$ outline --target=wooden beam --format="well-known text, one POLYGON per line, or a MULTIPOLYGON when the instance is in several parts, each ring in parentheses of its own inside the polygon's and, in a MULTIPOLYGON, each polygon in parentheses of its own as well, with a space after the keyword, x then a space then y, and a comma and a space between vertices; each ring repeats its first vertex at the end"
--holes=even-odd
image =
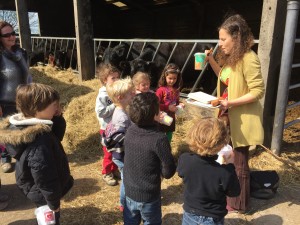
POLYGON ((17 15, 18 19, 19 33, 20 44, 22 48, 26 49, 30 57, 31 51, 31 33, 29 23, 28 10, 27 5, 27 1, 21 0, 15 0, 16 10, 17 15))
POLYGON ((81 80, 86 80, 95 78, 94 58, 93 39, 93 33, 91 13, 91 7, 90 0, 73 0, 74 8, 75 25, 76 37, 77 50, 78 68, 79 74, 81 80))
POLYGON ((287 0, 264 0, 262 14, 260 30, 258 52, 258 56, 261 62, 261 67, 262 73, 266 87, 266 91, 265 96, 261 101, 264 107, 263 121, 265 133, 265 139, 264 143, 266 146, 270 146, 272 137, 274 117, 275 111, 277 90, 278 84, 279 74, 281 59, 286 14, 287 0))

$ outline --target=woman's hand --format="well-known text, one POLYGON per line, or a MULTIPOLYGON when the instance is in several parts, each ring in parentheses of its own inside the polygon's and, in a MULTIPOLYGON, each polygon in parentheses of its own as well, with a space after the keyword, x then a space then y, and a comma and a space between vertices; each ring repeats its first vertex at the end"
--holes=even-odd
POLYGON ((218 64, 214 58, 213 54, 213 50, 212 49, 208 51, 206 50, 205 54, 206 52, 205 62, 210 64, 211 68, 212 68, 216 75, 217 76, 218 76, 221 69, 221 68, 218 64))
POLYGON ((205 62, 209 63, 213 60, 214 60, 213 54, 211 53, 213 53, 213 49, 212 48, 209 50, 205 50, 206 57, 205 58, 205 62))
POLYGON ((227 99, 223 99, 225 100, 220 100, 220 108, 224 111, 226 111, 230 106, 230 105, 227 99))

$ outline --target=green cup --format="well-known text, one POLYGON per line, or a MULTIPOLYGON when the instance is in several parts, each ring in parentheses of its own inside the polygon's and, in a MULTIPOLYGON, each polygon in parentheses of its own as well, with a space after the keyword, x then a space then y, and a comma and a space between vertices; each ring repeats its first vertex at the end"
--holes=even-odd
POLYGON ((203 69, 205 64, 205 60, 206 54, 204 53, 196 53, 194 54, 195 60, 195 70, 201 70, 203 69))

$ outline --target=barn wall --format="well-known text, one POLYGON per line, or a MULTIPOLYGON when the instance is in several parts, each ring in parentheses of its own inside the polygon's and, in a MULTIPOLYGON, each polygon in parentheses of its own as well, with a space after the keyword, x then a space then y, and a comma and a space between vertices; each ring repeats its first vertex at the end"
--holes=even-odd
POLYGON ((73 0, 65 0, 59 2, 59 4, 50 3, 48 4, 43 1, 37 1, 39 12, 40 26, 41 36, 45 36, 66 37, 75 37, 75 26, 74 19, 73 0))
POLYGON ((102 6, 103 9, 96 7, 93 8, 94 26, 95 37, 102 38, 102 37, 117 38, 140 38, 193 39, 218 38, 217 28, 223 20, 224 15, 235 12, 243 15, 249 24, 256 38, 259 36, 260 21, 261 17, 263 0, 243 0, 245 1, 236 0, 226 1, 213 0, 195 4, 177 4, 164 6, 146 10, 128 10, 124 11, 112 10, 102 10, 107 8, 102 6))

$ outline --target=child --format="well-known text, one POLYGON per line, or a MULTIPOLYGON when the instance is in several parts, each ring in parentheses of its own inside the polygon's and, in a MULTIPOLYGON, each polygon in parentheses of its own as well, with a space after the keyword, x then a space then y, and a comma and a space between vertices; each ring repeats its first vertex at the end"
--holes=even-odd
POLYGON ((166 133, 169 141, 171 142, 172 136, 172 134, 175 130, 175 112, 179 109, 175 106, 180 105, 184 108, 184 103, 179 103, 179 89, 181 88, 182 82, 181 73, 177 65, 170 63, 164 69, 159 80, 158 86, 160 87, 156 90, 156 94, 159 98, 160 110, 165 112, 174 119, 170 126, 160 124, 160 130, 166 133))
MULTIPOLYGON (((100 124, 100 135, 102 135, 106 128, 107 124, 111 120, 113 112, 114 112, 115 106, 109 98, 107 94, 106 86, 111 84, 120 78, 120 73, 118 69, 114 67, 109 64, 100 64, 98 68, 97 74, 99 78, 102 85, 103 85, 99 90, 99 92, 96 101, 95 111, 100 124)), ((113 186, 117 184, 117 180, 115 179, 114 174, 117 170, 117 166, 115 164, 112 160, 112 156, 111 152, 108 152, 105 146, 101 146, 104 154, 102 164, 102 169, 103 179, 107 185, 113 186)))
POLYGON ((126 205, 123 213, 124 219, 124 224, 140 224, 141 218, 145 224, 162 224, 161 199, 161 176, 168 179, 174 175, 176 167, 171 151, 170 144, 165 134, 159 131, 157 121, 159 118, 159 104, 157 96, 153 93, 147 92, 136 95, 131 102, 129 109, 129 116, 133 123, 127 131, 125 137, 124 144, 125 148, 124 179, 126 194, 126 205))
POLYGON ((73 178, 70 173, 67 157, 58 137, 53 132, 51 128, 53 124, 51 120, 57 113, 59 109, 59 93, 51 87, 47 85, 33 83, 31 84, 21 85, 17 88, 16 101, 17 108, 21 113, 13 115, 0 123, 0 142, 5 143, 8 151, 16 160, 16 182, 18 186, 29 199, 39 207, 47 204, 55 213, 56 224, 59 225, 60 211, 60 200, 70 189, 73 185, 73 178))
POLYGON ((189 146, 193 153, 184 153, 179 158, 177 170, 179 176, 183 178, 184 186, 184 211, 182 225, 194 225, 198 224, 215 225, 224 225, 224 218, 227 213, 226 204, 226 196, 234 197, 240 195, 240 187, 233 163, 233 156, 229 158, 224 158, 226 165, 221 165, 215 161, 218 157, 217 153, 228 143, 229 139, 228 130, 224 122, 216 118, 205 118, 199 120, 191 129, 188 134, 189 140, 189 146))
POLYGON ((124 207, 125 199, 125 194, 123 182, 123 177, 124 155, 124 146, 123 144, 125 133, 128 128, 131 124, 131 122, 126 112, 126 109, 135 93, 134 87, 130 78, 116 80, 111 86, 107 86, 108 95, 116 107, 113 113, 112 120, 108 124, 105 131, 102 136, 102 144, 106 146, 108 151, 112 153, 112 158, 113 162, 117 165, 120 172, 122 181, 120 187, 120 211, 123 211, 124 207))
POLYGON ((138 72, 133 76, 132 80, 136 90, 136 94, 143 92, 149 92, 150 90, 150 78, 148 74, 143 72, 138 72))

